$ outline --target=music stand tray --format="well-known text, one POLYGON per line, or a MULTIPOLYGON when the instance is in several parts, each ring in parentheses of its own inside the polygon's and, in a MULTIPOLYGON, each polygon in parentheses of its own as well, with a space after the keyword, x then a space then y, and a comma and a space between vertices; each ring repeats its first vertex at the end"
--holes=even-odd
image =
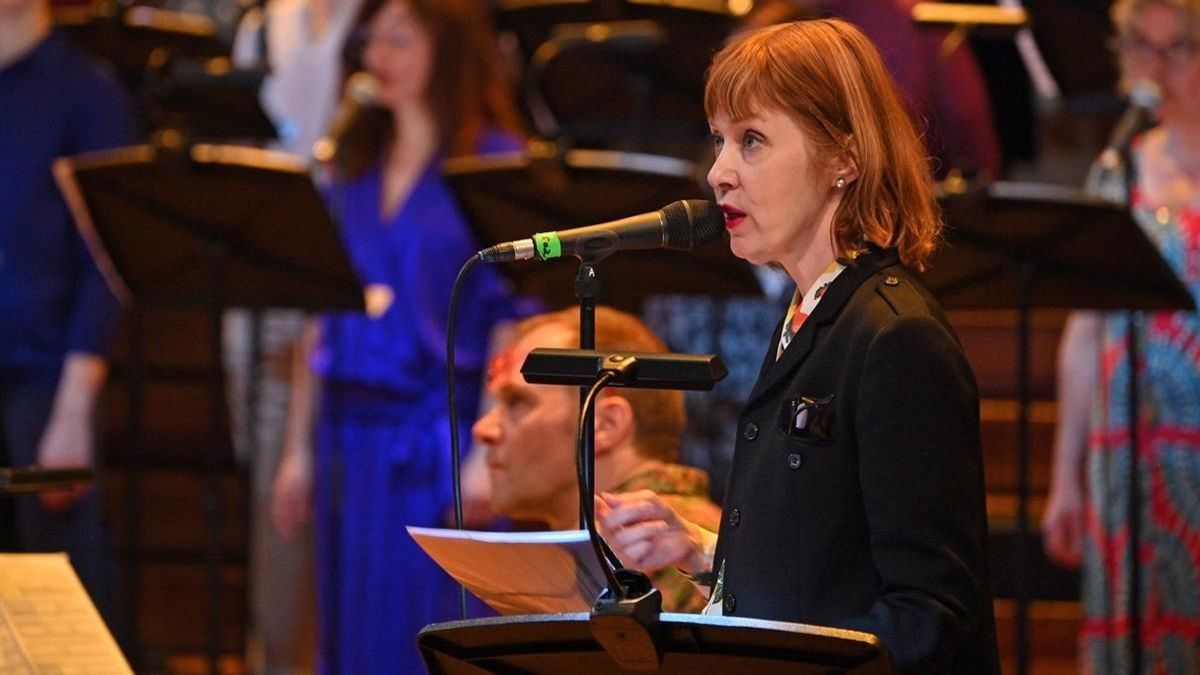
MULTIPOLYGON (((868 633, 817 626, 741 618, 663 613, 656 627, 662 658, 658 673, 689 675, 704 673, 754 673, 758 675, 852 673, 856 675, 885 675, 893 672, 888 654, 877 637, 868 633)), ((624 671, 612 660, 593 636, 588 613, 496 617, 426 625, 416 640, 431 675, 495 673, 603 675, 624 671)))
POLYGON ((1041 184, 996 182, 979 191, 941 197, 946 222, 945 243, 934 256, 924 277, 925 283, 946 309, 1042 309, 1147 310, 1195 309, 1192 297, 1131 217, 1126 207, 1087 195, 1075 188, 1041 184))
POLYGON ((12 467, 0 467, 0 495, 51 491, 71 488, 77 485, 91 482, 96 474, 91 468, 46 469, 35 467, 16 468, 12 467))
MULTIPOLYGON (((573 150, 560 154, 532 144, 530 151, 455 159, 444 163, 445 175, 479 241, 486 244, 530 237, 536 232, 552 231, 604 222, 658 209, 677 199, 711 199, 693 163, 664 156, 597 150, 573 150)), ((762 296, 761 288, 749 264, 733 256, 724 240, 686 251, 624 251, 600 263, 606 304, 637 312, 641 299, 650 294, 701 294, 721 296, 762 296)), ((551 261, 506 263, 501 266, 521 292, 543 298, 551 307, 564 307, 577 301, 569 280, 574 278, 579 261, 567 258, 551 261)))
POLYGON ((175 151, 146 145, 86 154, 56 161, 55 174, 95 260, 118 297, 181 306, 229 306, 364 310, 364 293, 323 202, 301 160, 288 154, 246 147, 200 144, 175 151))

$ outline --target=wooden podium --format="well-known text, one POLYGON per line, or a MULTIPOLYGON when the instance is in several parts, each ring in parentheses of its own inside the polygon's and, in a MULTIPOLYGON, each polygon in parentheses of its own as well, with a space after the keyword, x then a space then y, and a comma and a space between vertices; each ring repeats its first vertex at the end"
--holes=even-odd
MULTIPOLYGON (((821 674, 887 675, 893 672, 888 654, 877 636, 862 632, 783 622, 737 618, 665 613, 653 626, 654 640, 659 652, 659 666, 649 672, 688 675, 704 673, 821 674)), ((602 675, 625 672, 593 636, 591 616, 586 612, 490 618, 432 624, 418 634, 418 644, 431 675, 495 673, 602 675)))

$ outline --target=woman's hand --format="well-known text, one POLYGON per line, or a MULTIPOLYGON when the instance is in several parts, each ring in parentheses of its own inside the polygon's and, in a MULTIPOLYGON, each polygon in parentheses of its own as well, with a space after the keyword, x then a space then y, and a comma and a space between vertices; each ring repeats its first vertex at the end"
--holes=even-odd
MULTIPOLYGON (((80 413, 75 415, 54 413, 41 439, 37 457, 37 467, 44 469, 86 469, 93 465, 94 442, 90 415, 80 413)), ((81 498, 88 487, 85 483, 67 489, 41 492, 39 498, 43 506, 50 511, 65 511, 81 498)))
POLYGON ((599 531, 617 556, 628 566, 648 573, 672 566, 691 574, 708 571, 712 565, 712 550, 716 535, 682 518, 654 492, 647 490, 620 494, 602 493, 595 498, 596 520, 599 531))
MULTIPOLYGON (((66 356, 60 377, 50 418, 40 440, 36 462, 38 467, 45 469, 87 468, 95 466, 95 443, 93 419, 97 399, 108 374, 108 363, 99 356, 78 352, 71 352, 66 356)), ((39 498, 44 507, 51 511, 63 511, 72 506, 88 490, 85 484, 64 490, 39 493, 39 498)))
POLYGON ((1042 522, 1043 546, 1048 556, 1053 562, 1066 567, 1075 568, 1080 566, 1082 561, 1082 545, 1084 525, 1083 509, 1084 505, 1083 490, 1079 480, 1072 480, 1067 476, 1062 480, 1055 480, 1047 502, 1042 522))
POLYGON ((1058 399, 1056 432, 1050 493, 1042 521, 1043 545, 1049 558, 1060 565, 1077 568, 1081 563, 1084 526, 1084 459, 1088 443, 1090 408, 1094 393, 1100 385, 1099 369, 1103 327, 1101 315, 1093 312, 1073 312, 1065 325, 1057 356, 1058 399))
POLYGON ((291 384, 292 388, 285 428, 282 456, 272 487, 271 516, 276 529, 286 539, 291 538, 299 526, 310 521, 312 516, 313 463, 313 419, 318 400, 319 384, 309 365, 320 339, 320 322, 315 319, 309 319, 292 351, 291 384))
POLYGON ((312 468, 308 457, 302 449, 292 452, 285 452, 273 482, 271 507, 272 519, 277 531, 286 539, 290 539, 298 527, 311 520, 312 468))

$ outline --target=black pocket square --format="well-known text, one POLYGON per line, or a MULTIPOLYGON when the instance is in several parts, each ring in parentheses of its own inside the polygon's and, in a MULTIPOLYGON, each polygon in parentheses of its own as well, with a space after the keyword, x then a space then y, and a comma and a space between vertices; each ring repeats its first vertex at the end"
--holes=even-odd
POLYGON ((791 438, 817 440, 833 440, 833 395, 821 396, 813 396, 797 394, 782 407, 780 424, 783 432, 791 438))

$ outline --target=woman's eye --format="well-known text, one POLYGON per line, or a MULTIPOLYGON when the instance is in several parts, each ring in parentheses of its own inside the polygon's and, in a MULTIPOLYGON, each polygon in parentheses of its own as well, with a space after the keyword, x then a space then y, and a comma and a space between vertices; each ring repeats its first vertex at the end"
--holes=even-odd
POLYGON ((712 146, 715 154, 719 152, 723 146, 723 137, 717 134, 712 134, 711 136, 712 146))
POLYGON ((743 147, 749 149, 757 146, 761 144, 761 138, 754 134, 746 134, 743 138, 743 147))

